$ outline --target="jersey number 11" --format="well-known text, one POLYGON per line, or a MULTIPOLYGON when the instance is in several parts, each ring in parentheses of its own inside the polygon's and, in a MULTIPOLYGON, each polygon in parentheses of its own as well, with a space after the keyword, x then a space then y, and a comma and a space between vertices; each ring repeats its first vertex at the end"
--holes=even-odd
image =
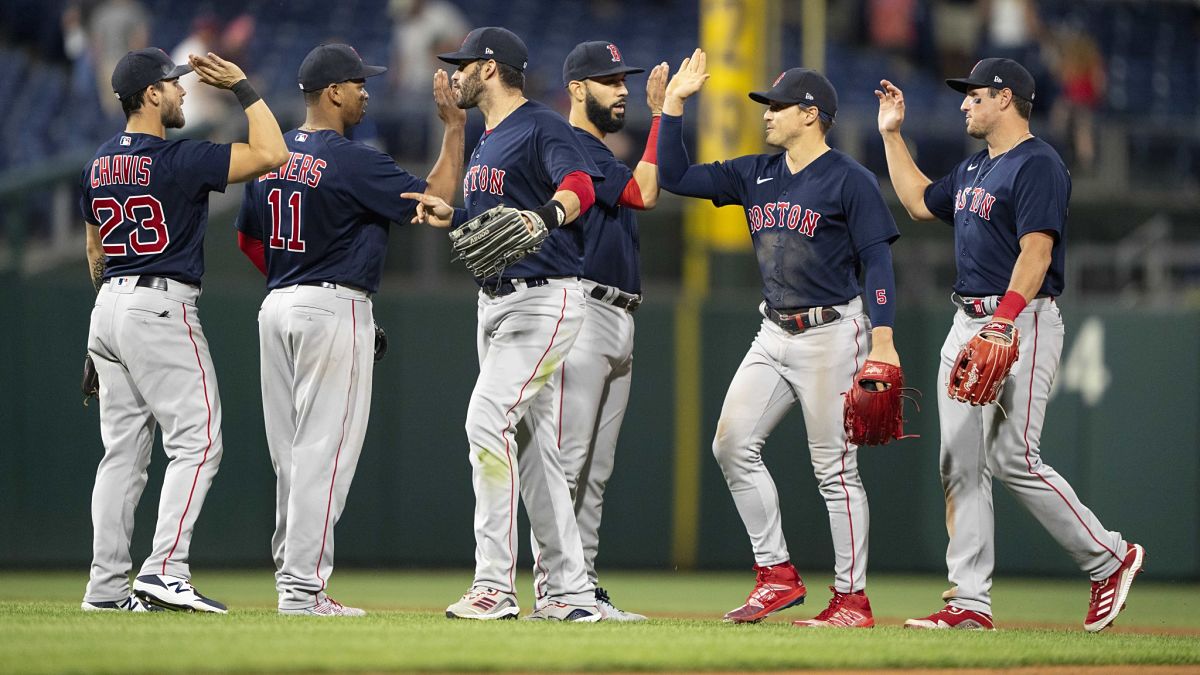
POLYGON ((283 206, 282 189, 274 188, 268 194, 267 198, 271 208, 271 235, 269 241, 270 249, 286 249, 287 251, 301 253, 306 250, 305 243, 301 236, 301 227, 302 219, 301 204, 302 196, 299 191, 291 191, 286 199, 291 217, 290 237, 285 241, 281 235, 282 210, 283 206))

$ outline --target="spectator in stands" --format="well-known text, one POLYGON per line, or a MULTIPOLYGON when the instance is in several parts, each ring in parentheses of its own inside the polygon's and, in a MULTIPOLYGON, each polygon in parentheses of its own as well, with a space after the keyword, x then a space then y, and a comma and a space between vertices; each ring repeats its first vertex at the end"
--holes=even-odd
POLYGON ((887 53, 899 61, 891 67, 907 69, 919 64, 933 63, 936 55, 931 27, 928 4, 920 0, 864 0, 863 9, 866 32, 871 46, 887 53))
POLYGON ((87 32, 99 100, 106 115, 116 118, 123 117, 120 101, 111 94, 112 88, 110 80, 117 63, 128 52, 148 47, 150 25, 149 15, 139 0, 98 0, 91 10, 87 26, 87 32))
POLYGON ((1028 52, 1036 48, 1041 31, 1041 25, 1035 0, 981 0, 980 7, 986 31, 984 38, 985 50, 990 54, 1002 54, 1006 58, 1018 59, 1028 56, 1028 52))
MULTIPOLYGON (((65 6, 61 15, 61 22, 63 38, 63 51, 71 63, 71 96, 73 101, 89 109, 96 107, 99 103, 94 63, 87 30, 90 8, 87 0, 72 0, 65 6)), ((71 128, 72 134, 80 134, 73 142, 86 138, 86 130, 81 130, 82 125, 76 125, 71 128)))
POLYGON ((932 9, 932 15, 939 59, 938 63, 942 77, 953 77, 963 72, 968 72, 978 59, 976 55, 983 18, 977 8, 977 0, 937 0, 932 9))
MULTIPOLYGON (((207 86, 199 86, 199 76, 193 72, 180 77, 179 82, 188 93, 185 129, 190 137, 203 137, 212 140, 218 136, 217 126, 230 116, 229 99, 222 90, 207 86)), ((211 51, 228 54, 220 48, 219 39, 222 24, 216 15, 203 11, 193 19, 190 34, 171 52, 171 59, 176 63, 186 63, 189 54, 206 55, 211 51)), ((235 55, 229 55, 229 59, 236 59, 235 55)))
POLYGON ((1094 121, 1094 114, 1104 100, 1106 85, 1106 77, 1103 59, 1095 40, 1081 31, 1071 30, 1055 43, 1060 45, 1057 71, 1063 92, 1055 103, 1051 118, 1056 135, 1071 141, 1073 169, 1089 173, 1095 166, 1096 155, 1094 121))
POLYGON ((393 154, 423 159, 435 157, 441 144, 441 135, 428 133, 434 123, 440 128, 432 98, 428 94, 434 73, 441 65, 435 55, 456 51, 471 27, 460 10, 448 0, 389 0, 389 13, 393 21, 390 71, 405 137, 413 140, 409 147, 392 149, 393 154))

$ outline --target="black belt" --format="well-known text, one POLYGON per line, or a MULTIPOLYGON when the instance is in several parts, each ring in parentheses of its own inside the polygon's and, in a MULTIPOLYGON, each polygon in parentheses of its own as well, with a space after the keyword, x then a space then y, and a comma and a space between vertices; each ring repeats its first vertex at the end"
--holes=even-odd
POLYGON ((833 307, 819 307, 776 310, 768 306, 764 309, 767 318, 792 335, 796 335, 814 327, 831 323, 841 318, 840 312, 833 307))
POLYGON ((616 307, 620 309, 624 309, 630 313, 635 312, 640 305, 643 297, 621 291, 619 288, 600 285, 595 285, 590 292, 591 297, 616 307))
POLYGON ((518 290, 518 286, 513 283, 515 281, 523 282, 525 288, 532 288, 547 285, 551 279, 547 277, 532 277, 515 280, 509 279, 502 279, 496 286, 490 286, 486 283, 481 287, 481 291, 490 298, 494 298, 503 297, 511 294, 518 290))
POLYGON ((297 285, 312 286, 335 290, 339 288, 343 288, 370 295, 370 292, 358 287, 346 284, 338 284, 333 282, 321 281, 308 281, 304 282, 301 282, 297 285))
MULTIPOLYGON (((169 290, 169 282, 172 282, 185 285, 194 290, 198 289, 199 285, 181 281, 172 278, 148 275, 140 275, 135 285, 136 287, 149 288, 165 292, 169 290)), ((112 280, 106 278, 103 283, 108 283, 112 280)))

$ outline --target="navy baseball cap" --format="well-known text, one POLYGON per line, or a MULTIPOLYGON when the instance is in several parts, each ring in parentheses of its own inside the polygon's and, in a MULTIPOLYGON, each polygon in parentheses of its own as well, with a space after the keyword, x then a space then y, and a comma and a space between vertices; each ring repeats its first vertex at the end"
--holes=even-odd
POLYGON ((993 87, 997 89, 1009 88, 1015 96, 1030 101, 1034 101, 1035 91, 1035 82, 1033 76, 1020 64, 1008 58, 986 58, 976 64, 967 78, 946 79, 946 83, 955 90, 965 94, 972 89, 984 87, 993 87))
POLYGON ((439 54, 438 58, 445 62, 457 65, 477 60, 494 60, 522 71, 528 66, 528 50, 524 42, 516 34, 502 27, 481 27, 473 30, 467 35, 459 50, 451 53, 439 54))
POLYGON ((838 100, 836 90, 825 76, 814 70, 803 68, 792 68, 779 75, 769 90, 764 92, 750 92, 749 97, 756 102, 769 105, 773 103, 798 104, 807 107, 815 107, 830 119, 834 118, 837 112, 838 100))
POLYGON ((605 41, 591 41, 578 44, 567 56, 563 68, 563 83, 565 87, 570 82, 619 74, 642 73, 645 69, 626 66, 619 50, 613 43, 605 41))
POLYGON ((119 60, 111 76, 111 86, 117 98, 124 99, 160 81, 174 79, 193 70, 189 64, 178 65, 160 48, 145 48, 129 52, 119 60))
POLYGON ((299 85, 302 90, 308 92, 318 91, 332 84, 375 76, 386 71, 387 67, 366 65, 355 49, 347 44, 332 43, 320 45, 311 50, 300 65, 298 76, 299 85))

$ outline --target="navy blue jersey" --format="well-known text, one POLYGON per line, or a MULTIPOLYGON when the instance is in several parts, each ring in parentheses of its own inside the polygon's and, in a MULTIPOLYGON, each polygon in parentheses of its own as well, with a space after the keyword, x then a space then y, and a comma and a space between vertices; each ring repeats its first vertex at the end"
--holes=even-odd
POLYGON ((787 167, 785 153, 753 155, 700 166, 711 176, 715 193, 707 196, 718 206, 737 204, 744 207, 763 281, 763 296, 770 308, 785 309, 842 304, 861 294, 859 251, 881 242, 893 242, 900 234, 883 198, 874 175, 841 151, 830 149, 795 175, 787 167))
POLYGON ((165 140, 154 135, 122 132, 101 146, 81 174, 79 208, 85 221, 97 225, 106 260, 104 278, 128 275, 151 275, 167 277, 198 285, 204 273, 203 241, 208 219, 208 192, 226 190, 232 146, 193 140, 165 140))
POLYGON ((604 178, 595 184, 596 203, 581 217, 584 233, 584 277, 606 286, 615 286, 628 293, 641 294, 638 230, 633 208, 619 204, 622 193, 633 176, 632 170, 616 158, 613 153, 599 138, 581 129, 575 129, 581 144, 604 178))
MULTIPOLYGON (((537 208, 552 198, 562 180, 575 170, 588 173, 598 185, 601 175, 581 146, 571 126, 560 115, 541 103, 528 100, 481 137, 471 156, 463 181, 464 204, 468 218, 474 217, 499 204, 525 210, 537 208)), ((583 239, 581 225, 578 220, 552 231, 538 251, 503 271, 504 278, 581 276, 583 269, 583 239)))
POLYGON ((964 160, 950 174, 932 183, 925 191, 924 202, 932 214, 954 227, 957 274, 954 290, 965 296, 1003 295, 1008 288, 1020 248, 1019 239, 1030 232, 1048 232, 1055 238, 1051 261, 1039 294, 1060 296, 1064 288, 1065 231, 1071 187, 1070 175, 1056 151, 1039 138, 1033 138, 994 158, 989 158, 986 148, 964 160))
POLYGON ((428 184, 398 167, 391 157, 363 143, 351 140, 332 130, 311 131, 293 130, 284 135, 291 155, 287 163, 247 185, 236 227, 248 236, 263 240, 269 290, 306 282, 330 282, 354 286, 374 293, 378 290, 387 246, 389 222, 408 223, 415 211, 416 201, 400 198, 402 192, 424 192, 428 184))

